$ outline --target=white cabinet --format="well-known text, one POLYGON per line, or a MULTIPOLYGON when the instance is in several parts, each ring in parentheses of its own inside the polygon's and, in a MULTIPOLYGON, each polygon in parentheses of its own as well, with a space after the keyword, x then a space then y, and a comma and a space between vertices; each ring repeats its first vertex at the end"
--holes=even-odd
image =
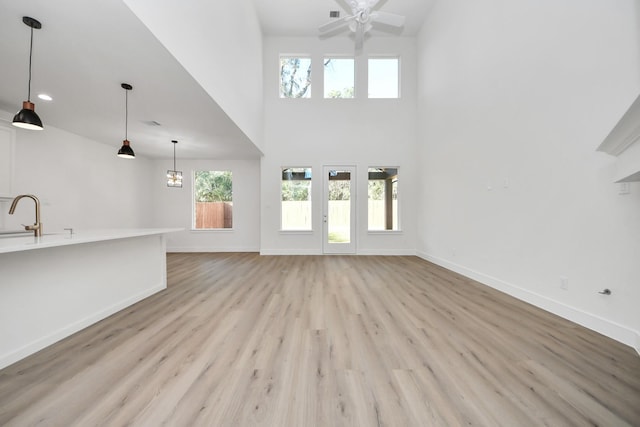
POLYGON ((15 137, 15 130, 0 121, 0 198, 7 198, 12 197, 13 162, 13 152, 15 137))

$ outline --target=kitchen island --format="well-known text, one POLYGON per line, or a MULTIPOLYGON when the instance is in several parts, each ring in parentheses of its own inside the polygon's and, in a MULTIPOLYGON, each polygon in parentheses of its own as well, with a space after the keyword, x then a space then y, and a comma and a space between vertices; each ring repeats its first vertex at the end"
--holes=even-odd
POLYGON ((0 237, 0 368, 7 366, 104 318, 166 288, 166 234, 181 229, 118 229, 114 230, 97 230, 48 234, 38 237, 31 236, 0 237))

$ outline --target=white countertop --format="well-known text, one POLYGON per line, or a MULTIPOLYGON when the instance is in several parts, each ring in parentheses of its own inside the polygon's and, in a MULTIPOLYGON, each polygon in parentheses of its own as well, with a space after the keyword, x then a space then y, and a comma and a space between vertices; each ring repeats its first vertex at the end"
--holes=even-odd
POLYGON ((156 228, 154 229, 112 229, 84 230, 74 231, 72 235, 69 231, 49 233, 45 233, 43 236, 37 237, 30 235, 0 235, 0 253, 7 253, 49 248, 70 245, 103 241, 168 233, 181 231, 184 229, 178 228, 156 228))

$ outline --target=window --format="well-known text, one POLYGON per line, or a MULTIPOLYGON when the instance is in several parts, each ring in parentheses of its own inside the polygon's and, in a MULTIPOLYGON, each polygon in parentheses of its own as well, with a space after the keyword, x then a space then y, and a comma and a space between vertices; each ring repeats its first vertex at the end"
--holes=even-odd
POLYGON ((368 63, 368 98, 399 98, 399 58, 369 58, 368 63))
POLYGON ((399 230, 398 225, 398 168, 378 167, 370 167, 368 170, 368 228, 370 231, 379 230, 399 230))
POLYGON ((355 70, 353 58, 324 58, 324 98, 354 98, 354 82, 355 70))
POLYGON ((282 168, 281 175, 281 230, 312 230, 311 192, 311 182, 312 174, 311 168, 306 168, 299 167, 295 168, 282 168))
POLYGON ((233 225, 232 211, 233 206, 232 195, 232 171, 194 171, 194 229, 230 229, 233 225))
POLYGON ((307 57, 280 57, 280 98, 310 98, 311 94, 311 59, 307 57))

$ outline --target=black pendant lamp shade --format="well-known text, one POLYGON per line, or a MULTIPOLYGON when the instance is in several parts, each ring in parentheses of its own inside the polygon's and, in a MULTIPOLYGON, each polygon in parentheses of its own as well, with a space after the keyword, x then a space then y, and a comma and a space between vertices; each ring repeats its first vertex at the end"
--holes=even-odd
POLYGON ((35 106, 30 100, 31 78, 32 61, 33 41, 33 29, 40 29, 42 26, 40 22, 33 18, 25 16, 21 19, 25 25, 29 26, 31 30, 29 58, 28 96, 26 101, 23 102, 23 108, 14 116, 12 124, 17 127, 30 130, 41 130, 44 128, 41 120, 35 112, 35 106))
POLYGON ((135 154, 133 150, 130 146, 130 142, 128 139, 128 91, 132 90, 132 86, 126 83, 122 83, 121 86, 125 91, 125 138, 122 146, 117 153, 118 157, 129 159, 135 159, 135 154))
POLYGON ((131 147, 130 146, 130 141, 129 141, 125 139, 122 146, 119 150, 118 152, 118 156, 124 158, 135 158, 135 154, 131 147))

